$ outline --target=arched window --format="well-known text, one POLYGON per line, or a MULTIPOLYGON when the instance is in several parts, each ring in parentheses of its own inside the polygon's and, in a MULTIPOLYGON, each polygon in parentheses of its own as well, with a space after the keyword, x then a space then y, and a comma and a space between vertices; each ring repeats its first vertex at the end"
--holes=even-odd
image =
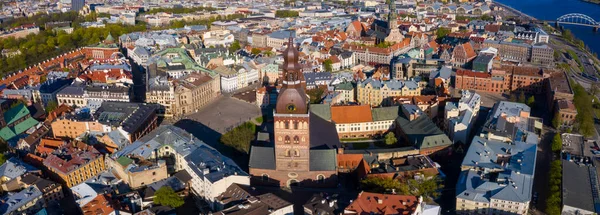
POLYGON ((324 183, 325 177, 324 175, 320 174, 317 176, 317 182, 320 183, 324 183))
POLYGON ((294 149, 294 157, 299 157, 300 155, 300 154, 298 149, 294 149))
POLYGON ((284 123, 285 129, 289 129, 289 121, 285 121, 284 123))
POLYGON ((285 152, 285 156, 287 157, 291 157, 291 153, 290 149, 287 149, 285 152))
POLYGON ((299 140, 300 140, 298 136, 294 136, 294 144, 299 144, 299 140))
POLYGON ((299 122, 296 121, 292 124, 294 124, 294 128, 295 130, 299 129, 299 122))
POLYGON ((261 176, 262 181, 269 181, 269 175, 267 174, 262 174, 262 178, 261 176))
POLYGON ((290 144, 290 142, 291 138, 289 136, 285 136, 285 140, 284 143, 286 144, 290 144))

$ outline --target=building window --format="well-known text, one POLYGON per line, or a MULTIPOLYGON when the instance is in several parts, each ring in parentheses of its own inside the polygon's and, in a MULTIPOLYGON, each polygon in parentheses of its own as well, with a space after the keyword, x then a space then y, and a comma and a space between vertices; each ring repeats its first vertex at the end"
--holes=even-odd
POLYGON ((290 144, 290 137, 289 136, 285 136, 285 140, 284 143, 286 144, 290 144))
POLYGON ((300 140, 298 136, 294 136, 294 144, 299 144, 299 140, 300 140))

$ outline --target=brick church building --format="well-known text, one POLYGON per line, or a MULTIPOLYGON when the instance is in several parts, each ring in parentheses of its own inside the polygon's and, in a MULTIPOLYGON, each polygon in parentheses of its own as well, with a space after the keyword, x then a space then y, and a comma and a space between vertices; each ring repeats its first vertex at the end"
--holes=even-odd
POLYGON ((311 115, 308 108, 308 98, 303 85, 301 83, 302 77, 301 66, 298 62, 300 54, 293 44, 293 39, 290 37, 287 48, 283 54, 284 59, 282 88, 279 93, 276 106, 273 114, 274 118, 273 146, 252 146, 250 154, 249 170, 253 184, 271 185, 285 187, 295 186, 314 187, 331 187, 337 185, 337 164, 336 149, 339 145, 335 128, 326 124, 323 119, 311 115))

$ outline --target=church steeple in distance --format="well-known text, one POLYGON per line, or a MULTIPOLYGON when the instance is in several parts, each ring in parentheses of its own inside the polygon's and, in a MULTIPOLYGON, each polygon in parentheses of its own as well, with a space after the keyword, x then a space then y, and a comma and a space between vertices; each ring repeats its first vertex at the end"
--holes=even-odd
POLYGON ((284 62, 283 67, 282 87, 278 96, 275 112, 279 114, 305 114, 308 112, 307 101, 307 96, 300 82, 302 73, 301 70, 301 66, 299 63, 299 52, 294 45, 293 38, 290 36, 286 50, 283 53, 284 62))
POLYGON ((389 6, 388 21, 388 25, 390 29, 393 29, 398 28, 397 21, 396 7, 395 0, 390 0, 389 6))

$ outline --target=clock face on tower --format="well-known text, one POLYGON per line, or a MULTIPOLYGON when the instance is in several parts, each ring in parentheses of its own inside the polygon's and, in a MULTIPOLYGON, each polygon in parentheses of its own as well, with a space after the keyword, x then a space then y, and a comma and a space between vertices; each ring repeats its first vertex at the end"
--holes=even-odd
POLYGON ((288 104, 286 107, 289 112, 292 112, 296 110, 296 106, 293 104, 288 104))

